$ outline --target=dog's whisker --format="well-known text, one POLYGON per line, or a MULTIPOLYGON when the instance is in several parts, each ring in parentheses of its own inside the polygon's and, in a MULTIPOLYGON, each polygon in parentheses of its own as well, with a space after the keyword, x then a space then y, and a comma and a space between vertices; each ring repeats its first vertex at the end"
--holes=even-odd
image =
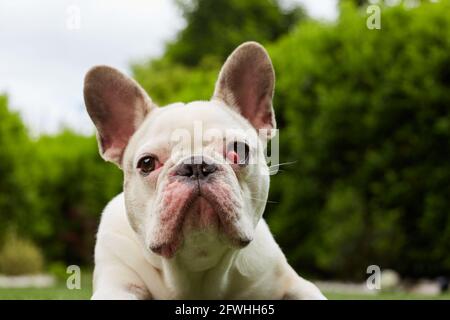
POLYGON ((269 170, 270 168, 279 167, 281 166, 294 164, 298 161, 297 160, 295 161, 286 162, 282 163, 276 164, 269 166, 269 170))

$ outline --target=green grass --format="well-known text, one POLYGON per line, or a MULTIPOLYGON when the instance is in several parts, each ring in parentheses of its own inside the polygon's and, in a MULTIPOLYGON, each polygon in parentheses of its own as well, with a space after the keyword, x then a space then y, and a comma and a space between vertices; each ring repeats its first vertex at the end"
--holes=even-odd
POLYGON ((79 300, 90 299, 92 292, 92 272, 81 272, 81 288, 71 290, 67 288, 65 281, 62 280, 58 282, 56 286, 47 288, 0 288, 0 300, 79 300))
POLYGON ((337 293, 330 293, 324 292, 325 296, 330 300, 450 300, 450 293, 447 293, 435 296, 415 294, 403 292, 382 293, 378 294, 359 294, 337 293))
MULTIPOLYGON (((79 290, 69 290, 62 284, 53 288, 37 289, 39 288, 21 289, 0 289, 0 300, 78 300, 90 299, 92 291, 90 287, 83 287, 79 290)), ((429 299, 450 300, 450 295, 449 293, 437 296, 431 296, 403 293, 385 293, 377 295, 357 294, 329 293, 325 293, 326 297, 331 300, 408 300, 429 299)))
POLYGON ((52 288, 38 288, 16 289, 0 289, 0 300, 80 300, 89 299, 91 295, 91 288, 83 288, 79 290, 76 289, 72 290, 67 289, 64 285, 60 285, 52 288))
MULTIPOLYGON (((0 300, 77 300, 90 299, 92 292, 92 275, 90 274, 81 277, 81 289, 77 290, 78 289, 71 290, 67 289, 65 282, 61 281, 57 286, 50 288, 37 288, 15 289, 10 289, 0 288, 0 300)), ((375 295, 361 294, 333 293, 324 292, 326 297, 331 300, 405 300, 430 299, 443 299, 450 300, 450 293, 443 294, 438 296, 432 296, 413 294, 401 292, 383 293, 375 295)))

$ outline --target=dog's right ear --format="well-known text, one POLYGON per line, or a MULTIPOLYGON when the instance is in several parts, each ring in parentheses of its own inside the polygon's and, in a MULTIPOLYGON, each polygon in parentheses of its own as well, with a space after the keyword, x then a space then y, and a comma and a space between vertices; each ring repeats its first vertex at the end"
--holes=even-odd
POLYGON ((124 151, 131 137, 142 123, 149 112, 156 107, 143 89, 132 79, 113 68, 106 66, 96 66, 89 71, 85 76, 84 89, 84 98, 87 110, 97 129, 97 136, 99 144, 100 153, 105 160, 113 162, 120 167, 124 151))

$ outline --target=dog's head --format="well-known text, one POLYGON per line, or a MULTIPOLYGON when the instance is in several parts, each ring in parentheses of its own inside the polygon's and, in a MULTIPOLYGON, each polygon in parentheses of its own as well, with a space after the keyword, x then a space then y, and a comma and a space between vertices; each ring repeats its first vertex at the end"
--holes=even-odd
POLYGON ((229 247, 244 247, 252 240, 255 227, 262 215, 269 190, 269 176, 264 154, 264 144, 275 128, 275 120, 272 104, 275 76, 269 56, 263 47, 251 41, 238 47, 230 56, 222 68, 211 100, 174 104, 161 108, 157 107, 138 84, 113 68, 102 66, 91 69, 85 77, 84 96, 88 112, 97 128, 97 133, 101 155, 106 160, 116 163, 124 172, 124 184, 125 204, 130 224, 148 249, 169 259, 194 234, 208 234, 229 247))

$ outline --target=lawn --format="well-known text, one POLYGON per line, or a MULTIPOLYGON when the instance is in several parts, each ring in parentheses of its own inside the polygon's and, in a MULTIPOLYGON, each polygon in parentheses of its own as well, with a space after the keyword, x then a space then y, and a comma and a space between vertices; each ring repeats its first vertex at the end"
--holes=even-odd
POLYGON ((8 289, 0 288, 0 300, 78 300, 89 299, 91 295, 91 288, 83 288, 83 287, 79 290, 70 290, 66 288, 64 284, 61 284, 56 287, 50 288, 38 288, 16 289, 8 289))
MULTIPOLYGON (((83 282, 80 290, 68 290, 63 282, 56 287, 41 289, 36 288, 22 289, 0 289, 0 300, 33 300, 37 299, 52 300, 57 300, 61 299, 68 300, 76 300, 89 299, 92 292, 90 281, 87 280, 83 282)), ((331 300, 363 300, 367 299, 372 300, 381 299, 392 300, 439 299, 446 299, 450 300, 450 293, 437 296, 431 296, 403 293, 385 293, 377 295, 357 294, 350 294, 328 293, 325 292, 326 297, 331 300)))
MULTIPOLYGON (((92 275, 91 271, 82 272, 81 279, 81 288, 70 290, 66 287, 66 283, 64 281, 60 281, 56 286, 49 288, 22 288, 12 289, 0 288, 0 300, 77 300, 90 299, 92 292, 92 275)), ((389 300, 405 300, 428 299, 443 299, 450 300, 450 292, 437 296, 420 295, 402 292, 374 294, 356 294, 329 292, 324 292, 325 296, 331 300, 378 300, 382 299, 389 300)))
POLYGON ((89 299, 92 293, 92 284, 91 280, 92 276, 89 272, 89 274, 81 277, 81 288, 77 289, 69 290, 64 281, 60 281, 56 286, 47 288, 16 288, 12 289, 0 288, 0 300, 78 300, 89 299))
POLYGON ((330 293, 324 292, 326 297, 331 300, 450 300, 450 293, 447 293, 436 296, 424 295, 402 292, 374 294, 358 294, 338 293, 334 293, 336 292, 330 293))

